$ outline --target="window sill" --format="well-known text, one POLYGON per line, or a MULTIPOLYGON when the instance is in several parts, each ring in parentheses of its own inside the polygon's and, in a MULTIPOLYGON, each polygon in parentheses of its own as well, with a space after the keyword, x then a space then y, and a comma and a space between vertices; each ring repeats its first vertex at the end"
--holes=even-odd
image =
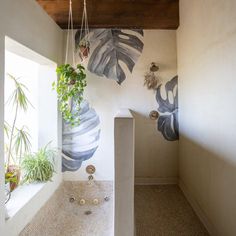
POLYGON ((34 197, 46 184, 47 183, 36 183, 32 184, 24 185, 20 186, 11 193, 11 197, 10 199, 5 206, 6 206, 6 216, 7 216, 6 220, 9 220, 34 197))

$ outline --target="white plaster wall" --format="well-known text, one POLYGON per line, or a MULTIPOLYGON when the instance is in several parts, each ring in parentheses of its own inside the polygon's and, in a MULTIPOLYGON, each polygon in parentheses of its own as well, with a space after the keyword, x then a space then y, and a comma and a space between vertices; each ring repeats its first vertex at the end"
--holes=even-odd
MULTIPOLYGON (((60 148, 57 135, 62 135, 58 131, 58 125, 57 118, 58 120, 57 107, 57 95, 56 91, 52 91, 52 83, 57 80, 57 76, 55 72, 56 70, 56 65, 52 66, 44 65, 40 65, 38 73, 38 87, 39 91, 38 104, 38 127, 39 131, 38 134, 38 138, 39 144, 38 142, 39 149, 50 143, 51 148, 52 147, 60 148)), ((61 172, 61 166, 57 171, 61 172)))
POLYGON ((180 0, 180 26, 177 39, 178 45, 179 102, 180 112, 180 129, 181 133, 179 157, 180 175, 180 180, 205 215, 207 220, 205 222, 213 235, 228 236, 232 236, 236 235, 236 226, 235 222, 236 216, 236 147, 235 143, 236 137, 236 113, 235 109, 236 91, 236 0, 194 0, 190 1, 186 0, 180 0))
MULTIPOLYGON (((47 58, 55 62, 61 62, 62 42, 63 39, 61 30, 38 5, 36 1, 28 0, 0 0, 0 77, 0 131, 0 156, 3 157, 3 128, 4 106, 3 96, 4 94, 4 65, 5 35, 15 40, 47 58)), ((0 235, 16 235, 5 231, 4 199, 4 190, 2 187, 0 190, 0 235)), ((54 191, 61 179, 59 174, 56 179, 55 184, 46 189, 46 191, 40 195, 41 202, 36 206, 40 207, 54 191)), ((4 186, 4 165, 3 158, 0 158, 0 186, 4 186)), ((34 214, 37 209, 29 204, 25 213, 29 216, 34 214)), ((24 217, 21 217, 17 223, 22 227, 27 223, 24 217)), ((12 224, 8 224, 10 229, 12 224)))
POLYGON ((155 97, 155 92, 150 90, 143 86, 145 73, 149 70, 150 62, 157 62, 160 67, 159 75, 164 82, 171 80, 177 73, 176 62, 176 31, 168 30, 145 30, 143 39, 144 45, 143 52, 135 66, 132 74, 128 73, 127 79, 120 86, 113 80, 99 77, 87 71, 88 85, 86 89, 85 96, 91 105, 97 112, 101 121, 101 133, 100 144, 95 154, 90 160, 83 162, 82 167, 76 172, 64 172, 64 179, 70 180, 87 179, 87 175, 85 169, 88 164, 92 164, 96 166, 96 170, 95 178, 101 180, 113 180, 114 176, 114 118, 116 114, 120 109, 125 108, 132 109, 135 120, 136 138, 135 153, 136 177, 142 180, 148 181, 171 180, 176 179, 178 170, 178 163, 177 159, 178 149, 178 141, 172 142, 166 141, 157 129, 156 121, 150 120, 148 116, 151 110, 157 110, 158 106, 155 97))

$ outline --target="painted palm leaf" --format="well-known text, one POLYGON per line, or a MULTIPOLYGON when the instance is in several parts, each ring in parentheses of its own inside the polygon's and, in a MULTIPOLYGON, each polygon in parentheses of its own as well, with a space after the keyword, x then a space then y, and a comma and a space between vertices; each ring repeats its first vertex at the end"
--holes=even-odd
MULTIPOLYGON (((91 72, 101 77, 105 77, 109 79, 115 79, 119 85, 126 79, 126 71, 121 64, 124 63, 127 67, 131 74, 138 59, 142 52, 144 44, 138 36, 143 36, 143 30, 130 30, 108 29, 93 29, 90 34, 89 39, 92 51, 89 60, 87 69, 91 72)), ((79 34, 79 30, 76 36, 76 43, 78 46, 79 34)))

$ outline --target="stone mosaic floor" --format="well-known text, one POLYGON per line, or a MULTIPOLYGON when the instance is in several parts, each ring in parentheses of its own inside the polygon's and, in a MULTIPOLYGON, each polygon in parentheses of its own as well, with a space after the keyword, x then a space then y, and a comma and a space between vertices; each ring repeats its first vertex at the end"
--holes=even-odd
POLYGON ((97 182, 88 186, 87 182, 64 182, 64 184, 60 187, 46 204, 37 214, 29 225, 28 224, 19 236, 113 236, 113 187, 111 182, 97 182), (85 205, 81 206, 78 202, 82 199, 86 200, 85 205), (93 201, 96 197, 100 203, 98 205, 94 205, 93 201), (75 200, 72 204, 69 200, 70 197, 74 197, 75 200), (104 197, 107 197, 108 195, 110 199, 108 202, 104 201, 104 197), (87 215, 84 213, 92 213, 87 215))
MULTIPOLYGON (((64 182, 42 209, 38 213, 29 225, 21 232, 20 236, 113 236, 113 186, 111 182, 97 182, 90 185, 85 182, 64 182), (86 204, 82 206, 79 204, 81 198, 86 199, 86 204), (93 202, 94 197, 98 199, 100 203, 94 206, 93 202), (105 196, 111 197, 108 202, 104 201, 105 196), (74 197, 75 201, 72 203, 69 201, 70 197, 74 197), (86 211, 91 211, 91 214, 85 215, 86 211)), ((172 185, 164 186, 135 186, 135 210, 136 236, 207 236, 209 235, 200 221, 197 217, 178 186, 172 185)))
POLYGON ((135 206, 136 228, 136 236, 207 236, 209 235, 189 204, 181 191, 177 185, 162 185, 158 186, 135 186, 135 206))

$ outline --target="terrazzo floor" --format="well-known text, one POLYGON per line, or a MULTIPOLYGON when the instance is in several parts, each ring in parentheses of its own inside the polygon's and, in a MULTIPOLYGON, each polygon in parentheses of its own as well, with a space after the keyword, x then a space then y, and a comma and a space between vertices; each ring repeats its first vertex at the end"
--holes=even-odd
MULTIPOLYGON (((88 186, 86 182, 64 182, 51 198, 37 214, 21 233, 20 236, 114 236, 113 227, 113 184, 110 182, 98 182, 88 186), (86 199, 86 203, 83 207, 77 202, 82 198, 86 199), (100 204, 96 206, 91 202, 95 198, 99 199, 100 204), (103 201, 105 196, 110 196, 110 202, 103 201), (72 203, 68 200, 72 195, 76 200, 72 203), (92 211, 91 215, 85 215, 85 211, 92 211)), ((135 186, 135 212, 136 236, 208 236, 208 233, 185 198, 178 186, 174 185, 161 185, 159 186, 135 186)))
POLYGON ((189 204, 181 191, 177 185, 161 185, 157 186, 135 186, 135 209, 136 231, 136 236, 207 236, 209 235, 205 228, 198 218, 189 204))
POLYGON ((40 210, 33 219, 20 234, 20 236, 113 236, 113 186, 112 182, 95 182, 89 185, 85 182, 64 182, 45 205, 40 210), (85 205, 80 206, 79 201, 84 198, 86 201, 85 205), (99 200, 99 205, 94 205, 93 201, 95 198, 99 200), (74 197, 76 201, 72 202, 69 201, 70 197, 74 197), (108 196, 110 201, 104 201, 104 197, 108 196), (91 214, 86 215, 86 211, 91 211, 91 214))

